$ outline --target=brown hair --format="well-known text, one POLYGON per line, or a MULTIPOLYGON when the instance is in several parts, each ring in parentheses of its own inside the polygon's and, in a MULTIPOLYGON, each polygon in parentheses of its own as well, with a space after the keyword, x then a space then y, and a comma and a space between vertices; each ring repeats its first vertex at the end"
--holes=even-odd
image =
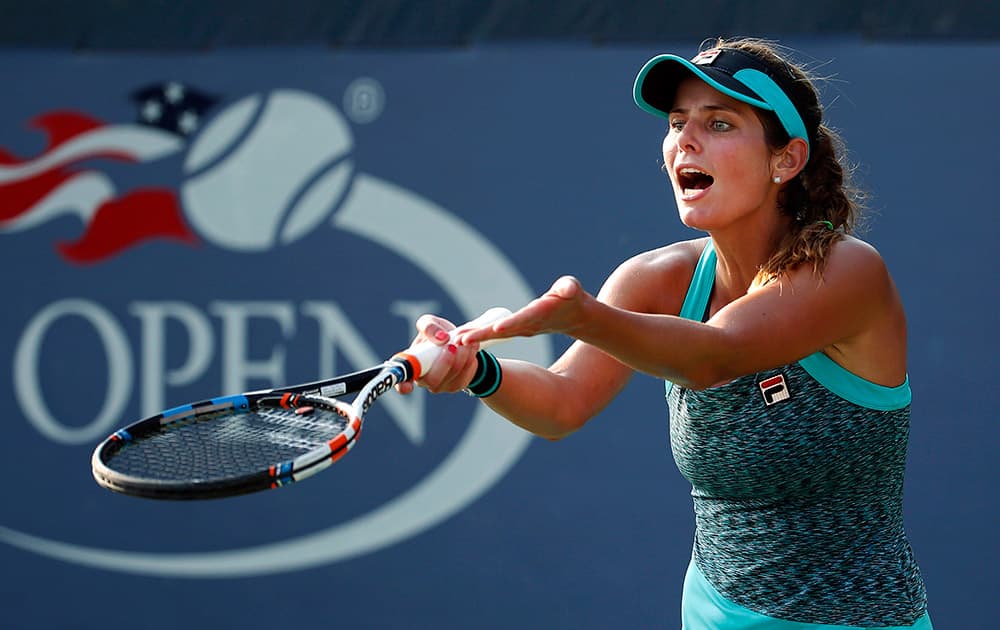
MULTIPOLYGON (((816 274, 822 273, 834 243, 855 230, 863 206, 864 194, 850 184, 850 169, 846 162, 846 151, 842 140, 836 132, 823 123, 823 109, 813 79, 805 69, 793 63, 772 42, 751 38, 724 40, 719 39, 708 43, 707 48, 734 48, 751 54, 765 62, 774 72, 791 78, 792 92, 789 96, 805 123, 811 154, 802 172, 784 185, 779 196, 779 210, 791 218, 791 230, 780 243, 777 250, 759 270, 754 283, 760 285, 776 280, 785 272, 804 264, 810 264, 816 274)), ((775 152, 786 146, 791 139, 774 113, 754 108, 764 127, 766 142, 775 152)))

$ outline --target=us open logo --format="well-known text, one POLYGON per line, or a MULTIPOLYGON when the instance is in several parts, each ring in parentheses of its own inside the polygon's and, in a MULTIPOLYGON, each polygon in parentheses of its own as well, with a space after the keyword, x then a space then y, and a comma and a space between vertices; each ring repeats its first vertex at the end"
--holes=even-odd
MULTIPOLYGON (((363 366, 385 358, 369 344, 371 338, 341 302, 324 298, 327 280, 316 250, 294 248, 319 234, 327 251, 338 239, 371 250, 444 293, 465 320, 492 306, 522 304, 534 298, 533 289, 502 251, 460 218, 420 194, 365 172, 355 163, 352 125, 375 124, 387 101, 381 85, 370 77, 350 83, 338 108, 328 99, 303 90, 275 89, 216 104, 179 83, 138 90, 141 122, 107 122, 58 102, 58 113, 41 113, 31 123, 48 138, 44 148, 28 159, 6 150, 0 163, 0 240, 36 237, 58 218, 62 233, 74 218, 84 225, 77 238, 31 251, 52 268, 61 257, 71 294, 53 289, 11 332, 9 364, 17 406, 26 424, 60 457, 70 447, 86 462, 95 443, 129 419, 165 407, 180 388, 207 384, 215 395, 243 391, 253 377, 288 384, 286 370, 304 361, 289 349, 297 336, 312 335, 297 345, 311 347, 320 372, 332 370, 336 355, 363 366), (167 251, 155 260, 214 260, 240 270, 306 261, 316 295, 258 294, 233 282, 224 298, 193 299, 188 290, 206 282, 204 277, 182 278, 158 295, 156 285, 118 283, 121 256, 139 254, 151 247, 167 251), (69 325, 95 343, 94 372, 100 371, 99 399, 83 420, 65 415, 48 376, 61 359, 53 341, 69 325), (155 168, 161 173, 172 170, 174 182, 123 186, 119 174, 155 168), (260 322, 276 340, 262 353, 248 327, 260 322), (89 284, 121 286, 113 301, 106 291, 86 292, 89 284)), ((531 435, 501 420, 484 405, 465 403, 469 413, 453 443, 401 492, 329 526, 232 548, 223 543, 210 550, 138 550, 131 536, 128 549, 72 542, 0 524, 0 542, 46 556, 87 566, 146 575, 205 578, 254 576, 306 569, 370 553, 419 534, 458 513, 504 477, 530 443, 531 435)), ((407 345, 415 316, 441 305, 408 294, 395 297, 392 284, 365 277, 356 282, 367 299, 387 293, 388 318, 400 321, 396 350, 407 345)), ((387 424, 406 447, 418 451, 426 441, 424 408, 430 397, 386 397, 387 424)), ((543 364, 552 361, 551 341, 535 337, 505 344, 501 354, 543 364)), ((139 529, 161 526, 142 505, 119 504, 139 529)), ((124 501, 94 485, 88 501, 124 501)), ((200 277, 209 275, 210 263, 201 263, 200 277)))
POLYGON ((770 406, 781 401, 788 400, 791 396, 787 383, 783 374, 779 374, 775 376, 764 380, 758 384, 762 395, 766 405, 770 406))

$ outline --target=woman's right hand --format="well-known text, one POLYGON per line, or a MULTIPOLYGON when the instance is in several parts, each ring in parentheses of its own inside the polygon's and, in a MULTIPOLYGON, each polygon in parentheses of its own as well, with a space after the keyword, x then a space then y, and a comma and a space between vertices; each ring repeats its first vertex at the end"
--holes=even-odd
POLYGON ((401 394, 407 394, 413 391, 416 384, 434 393, 456 392, 465 389, 471 381, 475 373, 477 365, 476 354, 479 348, 478 342, 460 346, 452 340, 451 332, 456 328, 453 323, 443 318, 428 313, 419 317, 416 322, 418 333, 413 342, 414 344, 429 341, 444 348, 444 352, 436 359, 431 367, 415 381, 400 383, 395 387, 401 394))

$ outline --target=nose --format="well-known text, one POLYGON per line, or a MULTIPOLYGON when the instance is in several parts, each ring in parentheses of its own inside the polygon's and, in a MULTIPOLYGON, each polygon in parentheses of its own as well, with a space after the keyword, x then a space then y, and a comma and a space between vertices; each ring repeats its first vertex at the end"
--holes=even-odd
POLYGON ((679 129, 672 130, 672 134, 674 142, 678 149, 686 153, 697 152, 700 148, 700 140, 697 133, 697 126, 693 124, 689 123, 684 125, 679 129))

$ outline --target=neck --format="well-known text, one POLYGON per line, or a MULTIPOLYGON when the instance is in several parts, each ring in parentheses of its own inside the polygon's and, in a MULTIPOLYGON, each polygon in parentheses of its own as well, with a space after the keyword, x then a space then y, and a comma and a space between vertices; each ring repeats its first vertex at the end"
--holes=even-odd
POLYGON ((777 212, 767 214, 762 220, 752 221, 750 225, 734 225, 710 233, 718 259, 716 275, 715 294, 722 304, 726 304, 746 294, 750 288, 760 268, 773 256, 789 229, 790 220, 777 212))

